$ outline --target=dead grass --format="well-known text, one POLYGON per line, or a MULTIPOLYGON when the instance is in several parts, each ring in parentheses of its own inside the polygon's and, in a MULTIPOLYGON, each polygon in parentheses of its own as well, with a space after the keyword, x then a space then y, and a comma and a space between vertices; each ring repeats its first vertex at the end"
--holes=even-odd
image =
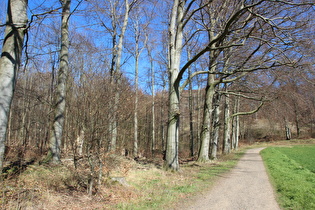
POLYGON ((108 174, 104 176, 101 186, 97 187, 95 194, 89 197, 87 193, 87 179, 88 175, 86 170, 75 170, 70 164, 66 164, 59 166, 32 164, 34 165, 28 165, 26 169, 13 176, 9 176, 2 181, 2 187, 0 193, 0 209, 122 209, 126 206, 135 204, 144 203, 148 206, 152 203, 166 203, 178 198, 185 197, 187 192, 183 187, 182 193, 180 187, 189 184, 193 184, 192 177, 200 170, 200 166, 191 162, 182 166, 182 170, 178 173, 167 172, 161 169, 157 163, 150 163, 150 161, 141 161, 140 164, 122 157, 118 157, 106 166, 108 174), (111 179, 112 176, 124 177, 129 186, 125 186, 111 179), (174 198, 174 191, 176 195, 174 198))
POLYGON ((63 161, 63 165, 58 166, 46 164, 40 165, 37 163, 28 165, 21 170, 14 169, 14 174, 9 168, 1 184, 2 186, 0 193, 0 209, 107 209, 108 206, 112 206, 122 202, 126 202, 138 196, 132 188, 127 188, 111 180, 109 176, 127 176, 129 170, 134 166, 135 162, 121 157, 111 155, 104 162, 102 183, 99 187, 96 183, 94 186, 94 192, 92 196, 88 196, 87 191, 88 183, 91 173, 86 160, 81 160, 76 170, 70 161, 63 161))

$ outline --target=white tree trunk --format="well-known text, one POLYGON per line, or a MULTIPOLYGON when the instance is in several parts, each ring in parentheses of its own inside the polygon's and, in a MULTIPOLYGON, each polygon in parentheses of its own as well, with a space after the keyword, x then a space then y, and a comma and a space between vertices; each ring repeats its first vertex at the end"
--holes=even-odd
MULTIPOLYGON (((220 82, 215 80, 215 75, 213 74, 208 74, 207 84, 205 96, 203 115, 203 120, 201 133, 200 138, 200 147, 197 161, 203 162, 211 160, 209 158, 210 141, 211 135, 210 136, 211 130, 211 126, 213 114, 213 104, 215 93, 215 89, 217 85, 220 82)), ((214 52, 210 52, 209 57, 210 58, 209 69, 210 72, 215 72, 216 68, 215 61, 213 61, 214 57, 214 52)), ((210 32, 210 39, 214 36, 212 32, 210 32)))
POLYGON ((138 51, 138 42, 136 42, 136 51, 135 68, 135 94, 134 111, 134 144, 133 153, 134 157, 137 157, 138 155, 138 119, 138 83, 138 76, 139 62, 139 58, 140 54, 138 51))
MULTIPOLYGON (((139 92, 138 88, 139 84, 138 79, 139 81, 139 64, 140 56, 144 48, 139 46, 140 44, 141 31, 140 26, 140 14, 139 10, 134 19, 134 23, 133 26, 134 30, 135 46, 134 54, 135 58, 135 81, 134 79, 135 85, 135 92, 134 111, 134 144, 133 153, 134 157, 137 157, 139 148, 138 147, 139 138, 138 133, 138 106, 139 96, 139 92)), ((147 45, 146 44, 147 36, 144 42, 143 46, 147 45)))
POLYGON ((66 95, 67 81, 69 69, 68 57, 69 51, 69 33, 68 26, 70 14, 70 8, 71 0, 62 0, 62 13, 61 36, 61 42, 60 61, 58 75, 58 80, 56 97, 55 101, 54 114, 53 127, 50 134, 50 152, 49 157, 53 163, 60 163, 61 148, 62 138, 64 127, 65 114, 66 102, 66 95))
MULTIPOLYGON (((232 136, 233 138, 232 143, 233 141, 232 149, 237 150, 238 150, 239 138, 240 129, 240 125, 239 116, 235 116, 234 118, 233 116, 233 130, 232 134, 234 136, 232 136)), ((240 112, 239 111, 239 106, 240 102, 239 100, 239 96, 237 96, 235 100, 234 109, 234 113, 240 112)))
POLYGON ((77 154, 81 157, 83 154, 83 148, 85 137, 84 127, 83 127, 78 136, 76 141, 77 149, 76 147, 77 151, 77 154))
POLYGON ((151 144, 152 152, 153 155, 156 148, 155 131, 155 72, 154 68, 153 59, 151 52, 151 48, 150 50, 148 46, 148 54, 150 58, 150 62, 151 76, 151 82, 152 102, 151 104, 152 108, 151 107, 152 115, 152 146, 151 144))
POLYGON ((3 165, 5 149, 6 134, 7 130, 9 113, 15 86, 17 72, 21 61, 22 50, 24 41, 24 37, 26 30, 28 20, 27 16, 27 12, 28 0, 9 0, 8 5, 6 25, 4 39, 0 61, 0 173, 2 173, 2 169, 3 165))
POLYGON ((112 8, 111 13, 111 15, 113 19, 112 21, 114 29, 113 38, 113 56, 112 67, 113 69, 111 70, 112 76, 111 74, 112 80, 112 84, 115 89, 113 105, 113 109, 111 111, 111 115, 109 129, 111 136, 108 149, 110 151, 115 151, 116 149, 117 137, 118 131, 117 124, 118 126, 117 117, 118 105, 120 100, 120 96, 119 87, 121 83, 121 59, 122 55, 124 38, 128 23, 130 10, 129 9, 129 4, 128 0, 125 0, 125 11, 124 18, 121 30, 121 32, 118 37, 119 37, 118 43, 116 46, 117 27, 117 23, 116 16, 115 12, 116 12, 115 8, 112 8))
POLYGON ((285 130, 286 140, 291 140, 291 132, 288 121, 285 119, 284 118, 285 124, 285 130))
POLYGON ((179 83, 176 82, 178 78, 182 48, 183 31, 182 24, 182 19, 185 5, 185 1, 174 0, 171 16, 169 31, 170 36, 169 41, 170 39, 169 46, 169 101, 168 132, 167 135, 166 152, 165 165, 164 166, 166 170, 170 170, 177 171, 179 168, 178 158, 179 128, 179 118, 180 114, 179 105, 179 83))
POLYGON ((229 102, 230 104, 229 96, 227 95, 225 95, 224 110, 224 132, 223 139, 224 137, 223 144, 223 154, 227 154, 230 153, 230 149, 231 133, 231 124, 230 109, 229 102))
POLYGON ((214 108, 212 122, 212 133, 211 137, 212 137, 210 145, 211 146, 210 151, 210 159, 213 160, 217 159, 217 155, 219 139, 219 135, 220 127, 219 122, 220 116, 219 118, 220 112, 220 97, 221 97, 219 93, 216 93, 215 95, 213 104, 214 108))
POLYGON ((213 109, 213 100, 215 93, 214 75, 210 74, 208 77, 207 85, 206 89, 206 93, 203 112, 203 119, 202 128, 200 136, 200 145, 198 157, 197 161, 202 162, 204 162, 209 161, 209 157, 210 139, 211 125, 213 109))

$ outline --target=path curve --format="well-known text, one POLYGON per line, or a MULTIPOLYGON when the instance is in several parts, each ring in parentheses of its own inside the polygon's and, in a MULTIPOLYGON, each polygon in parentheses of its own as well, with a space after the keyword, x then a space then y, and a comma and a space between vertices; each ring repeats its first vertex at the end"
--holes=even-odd
POLYGON ((240 160, 234 169, 230 172, 224 175, 218 181, 210 191, 201 195, 186 207, 181 207, 181 209, 194 210, 233 210, 278 210, 280 209, 275 199, 275 195, 271 185, 261 157, 259 153, 263 148, 257 148, 253 149, 249 149, 240 160))

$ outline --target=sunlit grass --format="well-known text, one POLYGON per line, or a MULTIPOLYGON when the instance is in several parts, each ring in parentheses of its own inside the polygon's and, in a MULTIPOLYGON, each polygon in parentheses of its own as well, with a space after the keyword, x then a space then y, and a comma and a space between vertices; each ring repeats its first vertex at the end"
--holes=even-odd
POLYGON ((281 147, 271 147, 264 150, 261 153, 271 177, 272 182, 276 190, 279 203, 284 209, 315 209, 315 173, 314 175, 315 145, 303 146, 281 147))

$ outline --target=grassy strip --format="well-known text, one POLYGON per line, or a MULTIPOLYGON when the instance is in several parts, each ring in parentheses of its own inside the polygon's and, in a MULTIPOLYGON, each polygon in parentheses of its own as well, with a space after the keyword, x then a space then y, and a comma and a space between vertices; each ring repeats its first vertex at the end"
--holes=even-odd
POLYGON ((261 152, 261 154, 267 167, 267 169, 271 177, 272 182, 276 190, 278 197, 279 204, 285 209, 315 209, 315 174, 308 168, 309 164, 308 159, 310 158, 314 158, 315 153, 302 152, 305 151, 309 151, 314 150, 314 146, 302 146, 295 146, 291 148, 270 147, 266 149, 261 152))
POLYGON ((280 151, 289 157, 289 158, 294 160, 302 166, 305 167, 312 172, 315 173, 315 145, 311 145, 305 146, 307 145, 303 145, 299 146, 294 146, 294 148, 285 147, 277 149, 280 151))
POLYGON ((167 172, 159 169, 152 169, 145 171, 136 171, 133 175, 129 176, 128 181, 133 187, 135 187, 140 195, 137 199, 125 203, 121 203, 114 208, 119 209, 158 209, 169 208, 180 199, 184 201, 188 198, 210 187, 217 178, 222 174, 228 171, 235 166, 240 157, 243 155, 243 152, 239 152, 224 157, 224 160, 211 163, 207 163, 203 164, 195 163, 186 164, 181 167, 181 171, 178 173, 167 172))

